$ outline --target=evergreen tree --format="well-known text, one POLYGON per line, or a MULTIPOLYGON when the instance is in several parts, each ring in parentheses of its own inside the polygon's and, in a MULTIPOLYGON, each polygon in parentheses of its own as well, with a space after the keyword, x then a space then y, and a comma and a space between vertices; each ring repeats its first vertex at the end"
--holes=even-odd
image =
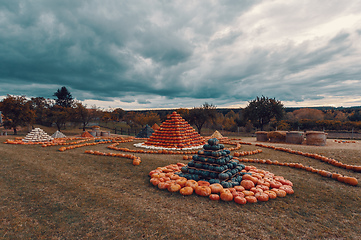
POLYGON ((62 88, 57 90, 54 94, 53 96, 57 97, 57 99, 55 99, 56 103, 56 105, 67 108, 68 107, 72 107, 74 102, 73 98, 71 94, 64 85, 62 88))

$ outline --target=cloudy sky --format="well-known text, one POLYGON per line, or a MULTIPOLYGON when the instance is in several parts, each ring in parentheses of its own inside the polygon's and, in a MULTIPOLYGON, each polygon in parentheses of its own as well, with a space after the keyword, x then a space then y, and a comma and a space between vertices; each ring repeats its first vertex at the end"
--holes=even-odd
POLYGON ((195 107, 207 102, 220 107, 245 107, 250 100, 262 95, 280 100, 287 106, 361 106, 361 0, 342 1, 332 0, 309 1, 305 0, 244 0, 240 1, 184 0, 134 0, 130 1, 112 0, 0 0, 0 99, 8 94, 50 98, 58 88, 66 86, 74 98, 90 106, 95 105, 102 108, 119 107, 129 110, 138 109, 195 107))

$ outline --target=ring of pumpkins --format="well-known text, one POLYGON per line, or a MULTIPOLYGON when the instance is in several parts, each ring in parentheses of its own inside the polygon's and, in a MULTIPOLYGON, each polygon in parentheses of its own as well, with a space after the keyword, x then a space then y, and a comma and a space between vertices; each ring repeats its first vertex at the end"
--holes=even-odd
POLYGON ((246 166, 242 171, 245 173, 249 173, 243 175, 240 185, 228 188, 223 187, 220 183, 212 183, 202 180, 188 180, 187 178, 179 176, 177 173, 181 172, 181 168, 187 165, 181 163, 177 163, 155 169, 149 172, 150 179, 150 183, 160 189, 165 189, 171 192, 178 192, 184 196, 195 194, 205 197, 209 197, 210 200, 214 200, 233 201, 240 204, 263 202, 280 197, 284 197, 288 194, 293 194, 294 192, 292 182, 281 176, 277 176, 268 171, 258 169, 254 166, 246 166))
MULTIPOLYGON (((212 200, 234 201, 239 204, 254 203, 258 201, 264 202, 277 197, 284 197, 288 194, 294 194, 292 182, 281 176, 276 176, 272 173, 267 171, 258 169, 253 166, 245 166, 234 159, 229 150, 224 150, 224 145, 219 143, 219 139, 212 138, 203 146, 203 150, 198 151, 198 155, 194 155, 191 161, 187 164, 180 163, 153 170, 149 173, 151 183, 161 189, 166 189, 171 192, 179 192, 185 196, 190 195, 194 193, 201 196, 208 197, 212 200)), ((258 150, 252 153, 258 153, 258 150)))

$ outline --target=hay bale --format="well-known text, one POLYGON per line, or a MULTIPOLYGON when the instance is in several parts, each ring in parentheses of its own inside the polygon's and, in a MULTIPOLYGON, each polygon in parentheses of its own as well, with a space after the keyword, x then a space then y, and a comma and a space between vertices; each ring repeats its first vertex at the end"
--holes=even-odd
POLYGON ((268 133, 265 131, 259 131, 255 133, 256 135, 256 141, 264 142, 268 142, 269 140, 268 133))
POLYGON ((271 131, 273 132, 268 132, 267 137, 268 137, 270 142, 277 143, 285 142, 286 138, 286 132, 284 131, 271 131))
POLYGON ((309 131, 307 132, 306 133, 306 144, 308 145, 325 146, 326 144, 327 137, 327 133, 319 131, 309 131))
POLYGON ((303 132, 295 131, 291 131, 286 133, 286 143, 297 144, 302 144, 304 140, 304 134, 303 132))

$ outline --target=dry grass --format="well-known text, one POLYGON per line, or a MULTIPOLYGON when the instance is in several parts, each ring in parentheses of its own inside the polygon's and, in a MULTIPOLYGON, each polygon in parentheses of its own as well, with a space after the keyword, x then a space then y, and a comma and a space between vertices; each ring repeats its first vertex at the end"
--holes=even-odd
MULTIPOLYGON (((293 181, 295 194, 263 203, 240 205, 233 202, 215 202, 195 195, 184 197, 177 193, 171 193, 157 189, 149 183, 148 172, 156 167, 178 162, 185 162, 180 155, 154 155, 140 154, 142 161, 141 166, 133 166, 129 159, 90 155, 82 153, 87 149, 107 151, 104 144, 61 152, 57 151, 58 147, 49 147, 18 145, 8 145, 0 143, 0 238, 9 239, 185 239, 331 239, 361 239, 361 186, 352 187, 318 175, 299 170, 279 166, 254 164, 258 167, 275 173, 293 181)), ((361 149, 340 144, 333 147, 321 147, 298 145, 272 144, 279 146, 287 146, 293 149, 325 155, 350 164, 361 164, 360 157, 361 149)), ((276 160, 283 162, 298 162, 318 168, 335 171, 361 179, 361 174, 329 165, 310 158, 264 148, 262 153, 249 157, 276 160)), ((253 150, 259 147, 244 145, 241 150, 253 150)), ((132 149, 132 142, 122 145, 132 149)), ((1 143, 6 138, 0 137, 1 143)))

